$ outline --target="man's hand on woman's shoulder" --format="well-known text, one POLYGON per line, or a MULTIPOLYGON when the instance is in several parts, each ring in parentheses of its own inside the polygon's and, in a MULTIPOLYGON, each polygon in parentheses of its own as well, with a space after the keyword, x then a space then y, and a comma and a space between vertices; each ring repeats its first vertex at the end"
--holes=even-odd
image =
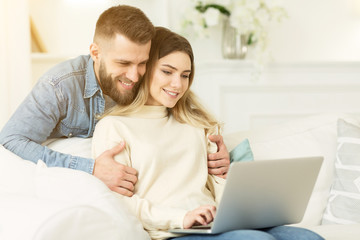
POLYGON ((229 153, 224 143, 223 138, 221 135, 209 135, 209 140, 217 144, 218 150, 216 153, 212 153, 208 154, 208 170, 209 174, 212 174, 222 178, 226 178, 228 170, 229 170, 230 162, 230 158, 229 153))

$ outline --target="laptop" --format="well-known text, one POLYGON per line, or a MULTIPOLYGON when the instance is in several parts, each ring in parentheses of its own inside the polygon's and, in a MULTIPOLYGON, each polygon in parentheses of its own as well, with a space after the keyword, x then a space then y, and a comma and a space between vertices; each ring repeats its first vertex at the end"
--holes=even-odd
POLYGON ((267 160, 260 160, 249 162, 234 162, 230 166, 222 198, 218 207, 216 215, 213 222, 207 226, 195 226, 190 229, 169 229, 168 231, 173 233, 190 234, 216 234, 233 230, 248 229, 259 229, 289 224, 299 223, 303 217, 319 173, 323 161, 323 157, 306 157, 302 158, 267 160))

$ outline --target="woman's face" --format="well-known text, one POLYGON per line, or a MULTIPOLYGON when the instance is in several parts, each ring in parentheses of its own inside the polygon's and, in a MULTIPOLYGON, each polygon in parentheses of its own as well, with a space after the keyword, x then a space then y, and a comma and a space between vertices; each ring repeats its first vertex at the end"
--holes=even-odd
POLYGON ((191 61, 189 55, 183 52, 176 51, 170 54, 159 59, 155 65, 154 71, 152 76, 150 80, 150 95, 146 105, 150 105, 165 106, 169 108, 174 107, 177 102, 184 94, 188 88, 189 84, 189 78, 191 71, 191 61))

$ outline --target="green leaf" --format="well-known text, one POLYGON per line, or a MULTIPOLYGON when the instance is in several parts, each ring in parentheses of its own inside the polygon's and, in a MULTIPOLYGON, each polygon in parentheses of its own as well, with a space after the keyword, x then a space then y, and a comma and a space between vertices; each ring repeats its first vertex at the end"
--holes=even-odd
POLYGON ((222 5, 214 4, 209 4, 203 5, 202 1, 201 3, 200 1, 196 7, 195 5, 195 9, 199 11, 201 13, 205 13, 209 8, 213 8, 218 10, 220 13, 224 14, 224 15, 229 17, 231 15, 230 11, 223 6, 222 5))
POLYGON ((257 42, 255 41, 257 40, 252 39, 254 38, 254 33, 250 33, 247 41, 247 45, 249 45, 249 46, 257 42))

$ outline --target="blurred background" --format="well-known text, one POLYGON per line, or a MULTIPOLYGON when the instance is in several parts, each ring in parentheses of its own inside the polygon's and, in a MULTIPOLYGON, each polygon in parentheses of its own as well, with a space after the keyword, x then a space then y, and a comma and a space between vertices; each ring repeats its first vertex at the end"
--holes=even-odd
MULTIPOLYGON (((215 25, 208 29, 207 36, 203 37, 184 30, 183 23, 190 16, 189 12, 194 11, 193 4, 197 1, 187 0, 40 0, 0 0, 0 72, 2 73, 0 81, 0 103, 1 107, 0 128, 6 122, 11 114, 26 95, 37 80, 48 68, 61 61, 82 54, 87 54, 91 43, 97 18, 108 7, 119 4, 125 4, 134 6, 143 10, 155 25, 164 26, 184 35, 191 41, 195 54, 196 64, 200 66, 200 73, 207 71, 207 67, 213 67, 219 63, 235 69, 241 68, 251 71, 251 67, 256 58, 249 48, 249 55, 242 59, 224 59, 221 50, 222 24, 215 25)), ((270 57, 262 65, 289 66, 320 66, 357 66, 360 61, 360 0, 290 0, 286 1, 277 1, 280 6, 286 10, 287 17, 279 23, 275 23, 267 27, 267 49, 270 57)), ((206 85, 202 84, 201 91, 206 91, 206 85)))

